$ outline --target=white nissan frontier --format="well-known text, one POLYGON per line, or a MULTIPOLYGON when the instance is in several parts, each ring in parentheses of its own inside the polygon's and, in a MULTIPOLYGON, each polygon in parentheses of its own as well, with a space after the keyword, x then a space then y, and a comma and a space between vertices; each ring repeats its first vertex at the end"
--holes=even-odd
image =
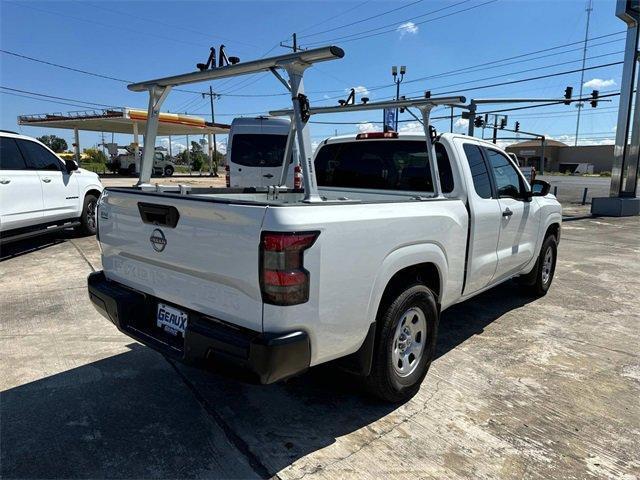
MULTIPOLYGON (((285 86, 291 90, 294 110, 271 115, 289 115, 303 170, 304 188, 294 189, 276 185, 264 188, 166 188, 149 184, 151 162, 142 167, 139 187, 105 189, 98 204, 98 238, 101 246, 103 270, 88 276, 88 291, 94 306, 122 332, 171 358, 203 366, 224 362, 250 372, 262 383, 271 383, 300 373, 313 366, 335 360, 362 377, 372 393, 389 402, 404 401, 417 392, 434 357, 440 314, 447 308, 517 276, 526 294, 543 296, 552 284, 561 226, 561 207, 544 181, 528 183, 507 153, 496 145, 469 136, 445 133, 439 136, 425 126, 425 136, 406 139, 391 132, 369 133, 353 138, 321 143, 314 161, 311 155, 308 119, 315 114, 302 90, 302 72, 311 63, 343 56, 339 47, 327 47, 130 85, 131 90, 151 93, 150 109, 157 109, 169 87, 284 67, 290 79, 285 86)), ((427 126, 431 107, 465 100, 460 98, 407 100, 318 108, 316 113, 402 107, 420 109, 427 126)), ((144 140, 154 141, 151 129, 144 140)))

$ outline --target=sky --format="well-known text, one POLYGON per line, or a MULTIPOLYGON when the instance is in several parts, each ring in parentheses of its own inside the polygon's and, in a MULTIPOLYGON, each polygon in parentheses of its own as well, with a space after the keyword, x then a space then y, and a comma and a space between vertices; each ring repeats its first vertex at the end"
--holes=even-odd
MULTIPOLYGON (((337 45, 346 51, 343 60, 319 63, 305 72, 305 88, 312 106, 335 105, 355 87, 358 102, 363 95, 374 101, 394 98, 395 93, 391 65, 406 65, 407 72, 400 86, 402 95, 413 97, 425 94, 466 95, 467 99, 512 97, 561 98, 567 86, 572 86, 576 97, 581 85, 581 72, 554 74, 581 69, 587 17, 587 1, 462 0, 354 1, 98 1, 26 1, 0 0, 0 119, 0 127, 30 135, 57 134, 72 143, 72 131, 17 126, 17 115, 98 109, 110 106, 147 107, 147 94, 127 91, 126 83, 194 71, 196 63, 206 62, 210 47, 224 44, 228 55, 237 56, 243 61, 289 52, 279 42, 291 43, 290 35, 296 31, 301 48, 337 45), (82 73, 46 64, 42 61, 94 74, 82 73)), ((619 91, 626 26, 615 15, 615 0, 594 0, 591 14, 583 86, 585 96, 595 88, 603 94, 619 91)), ((271 109, 291 106, 281 83, 268 73, 211 82, 214 91, 220 95, 215 104, 215 122, 230 123, 234 117, 263 115, 271 109)), ((518 120, 522 129, 574 144, 577 110, 575 106, 556 105, 507 113, 510 129, 518 120)), ((310 130, 315 144, 332 135, 381 130, 382 111, 316 116, 310 130)), ((614 96, 611 102, 582 108, 578 144, 614 143, 618 100, 614 96)), ((194 114, 211 121, 209 100, 196 93, 172 91, 161 110, 194 114)), ((400 116, 400 131, 416 131, 421 126, 407 113, 400 116)), ((99 133, 81 132, 81 147, 92 147, 102 140, 99 133)), ((449 119, 435 120, 433 124, 440 133, 451 129, 449 119)), ((454 118, 453 131, 466 132, 465 120, 454 118)), ((209 82, 188 86, 193 91, 209 91, 209 82)), ((133 136, 115 135, 119 144, 130 144, 133 136)), ((448 107, 433 111, 433 117, 450 115, 448 107)), ((174 148, 186 144, 186 137, 173 137, 174 148)), ((217 136, 220 149, 225 149, 226 136, 217 136)), ((168 139, 158 139, 158 144, 168 145, 168 139)))

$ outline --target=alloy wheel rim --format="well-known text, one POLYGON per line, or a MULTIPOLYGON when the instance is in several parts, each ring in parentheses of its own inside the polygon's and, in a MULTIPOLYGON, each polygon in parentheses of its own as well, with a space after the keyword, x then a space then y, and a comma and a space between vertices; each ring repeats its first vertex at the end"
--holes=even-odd
POLYGON ((418 366, 424 352, 424 348, 427 338, 427 328, 426 317, 422 309, 416 307, 412 307, 405 311, 401 316, 395 331, 392 346, 392 358, 394 371, 401 377, 406 377, 412 374, 418 366))
POLYGON ((542 268, 542 281, 545 285, 548 283, 551 277, 551 273, 553 261, 553 252, 551 247, 548 247, 545 253, 542 268))
POLYGON ((87 206, 87 224, 89 228, 94 229, 95 229, 96 225, 96 203, 95 201, 91 201, 87 206))

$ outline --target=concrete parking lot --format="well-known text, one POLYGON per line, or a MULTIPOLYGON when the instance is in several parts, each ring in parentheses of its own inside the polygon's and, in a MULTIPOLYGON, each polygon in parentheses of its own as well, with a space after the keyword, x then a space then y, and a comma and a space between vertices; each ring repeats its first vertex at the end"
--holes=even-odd
POLYGON ((549 294, 541 299, 526 298, 512 281, 447 311, 441 320, 438 355, 418 395, 402 406, 386 406, 362 394, 357 381, 329 367, 318 368, 285 383, 268 386, 247 385, 217 374, 201 372, 172 362, 123 335, 94 311, 86 295, 86 274, 100 268, 99 248, 94 238, 78 238, 68 234, 2 247, 0 266, 0 477, 5 478, 309 478, 593 478, 628 479, 640 477, 640 297, 640 218, 585 218, 581 209, 572 208, 573 218, 564 223, 556 277, 549 294))

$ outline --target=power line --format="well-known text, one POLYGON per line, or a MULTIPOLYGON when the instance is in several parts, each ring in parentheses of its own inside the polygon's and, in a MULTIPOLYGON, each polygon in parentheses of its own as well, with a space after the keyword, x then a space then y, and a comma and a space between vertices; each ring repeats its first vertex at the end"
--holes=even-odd
MULTIPOLYGON (((570 46, 581 44, 583 42, 574 42, 525 53, 491 61, 439 73, 407 80, 404 83, 408 84, 430 79, 441 78, 460 74, 461 73, 468 73, 495 68, 500 68, 514 64, 527 62, 552 56, 561 55, 575 51, 582 50, 582 47, 578 48, 536 57, 532 58, 528 58, 498 65, 496 64, 554 50, 570 46)), ((370 91, 375 91, 396 86, 392 83, 367 88, 370 91)), ((589 40, 595 40, 623 34, 626 32, 620 31, 614 33, 593 37, 589 40)), ((593 44, 592 47, 600 46, 621 41, 620 39, 593 44)), ((319 91, 315 93, 343 92, 341 90, 319 91)), ((330 99, 340 98, 344 95, 338 95, 327 98, 330 99)))
POLYGON ((89 5, 93 8, 101 9, 101 10, 117 14, 129 19, 132 18, 157 25, 163 25, 173 29, 177 29, 200 35, 209 38, 213 37, 243 45, 255 48, 259 48, 259 46, 252 44, 229 38, 188 28, 182 26, 161 21, 162 20, 146 18, 138 16, 132 16, 130 12, 125 12, 105 7, 101 5, 96 5, 95 3, 86 4, 84 5, 89 5))
MULTIPOLYGON (((344 43, 361 40, 393 32, 396 32, 398 27, 397 27, 379 32, 361 36, 356 38, 347 38, 354 35, 340 37, 320 42, 313 42, 307 46, 312 47, 328 43, 331 43, 339 40, 344 43)), ((416 26, 431 22, 469 11, 499 1, 497 0, 488 0, 488 1, 463 9, 426 20, 419 22, 411 22, 416 26)), ((465 0, 465 2, 470 0, 465 0)))
POLYGON ((301 29, 297 29, 298 33, 307 31, 312 29, 331 20, 341 16, 362 6, 370 2, 372 0, 366 0, 352 7, 342 11, 330 17, 326 18, 307 27, 301 29))
MULTIPOLYGON (((76 99, 72 99, 63 97, 55 96, 34 92, 2 86, 0 84, 0 89, 26 94, 47 98, 62 100, 73 102, 83 103, 89 105, 111 108, 119 108, 119 107, 112 105, 93 102, 88 102, 76 99)), ((87 108, 86 106, 82 108, 87 108)))
POLYGON ((0 94, 8 95, 34 100, 50 103, 58 104, 86 109, 89 106, 85 105, 80 105, 72 103, 58 101, 42 98, 25 95, 17 93, 14 93, 6 91, 0 91, 0 94))
POLYGON ((387 11, 352 22, 335 27, 322 31, 303 36, 300 38, 306 38, 316 36, 333 31, 342 29, 346 27, 352 26, 360 23, 392 13, 424 1, 425 0, 418 0, 413 2, 387 11))

